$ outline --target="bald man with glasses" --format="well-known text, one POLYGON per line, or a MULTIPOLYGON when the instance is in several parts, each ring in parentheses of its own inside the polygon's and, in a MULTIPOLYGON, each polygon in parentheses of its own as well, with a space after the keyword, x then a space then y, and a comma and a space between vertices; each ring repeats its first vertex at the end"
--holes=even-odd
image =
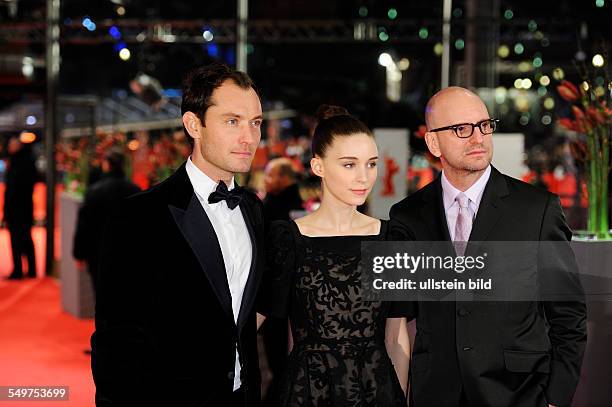
MULTIPOLYGON (((491 165, 493 150, 492 136, 499 120, 491 118, 482 100, 471 91, 457 86, 441 90, 431 98, 426 109, 426 143, 431 153, 440 159, 443 171, 435 181, 393 206, 390 213, 391 240, 429 241, 448 241, 457 256, 462 256, 471 249, 470 242, 534 242, 553 241, 568 254, 566 262, 558 262, 555 276, 571 294, 567 300, 542 300, 541 296, 529 301, 460 301, 455 296, 449 301, 414 301, 396 305, 403 308, 408 319, 416 319, 417 333, 410 367, 411 405, 417 407, 454 407, 458 406, 523 407, 569 406, 577 385, 586 341, 586 308, 574 258, 569 247, 571 232, 567 225, 557 196, 502 174, 491 165)), ((541 266, 538 256, 534 265, 540 274, 541 266)))

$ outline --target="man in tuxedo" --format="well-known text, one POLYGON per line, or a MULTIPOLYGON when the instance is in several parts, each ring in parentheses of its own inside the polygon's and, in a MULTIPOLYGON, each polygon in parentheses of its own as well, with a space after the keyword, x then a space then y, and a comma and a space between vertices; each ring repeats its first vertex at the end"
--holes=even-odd
POLYGON ((256 342, 255 298, 263 268, 263 219, 261 203, 255 195, 236 185, 233 174, 248 172, 259 141, 262 112, 260 100, 250 77, 223 64, 217 63, 193 70, 185 78, 182 101, 183 125, 188 138, 193 144, 192 155, 170 178, 148 190, 126 199, 111 221, 102 253, 96 312, 96 331, 92 338, 92 368, 97 390, 96 401, 98 406, 256 406, 260 398, 260 381, 256 342))
MULTIPOLYGON (((412 405, 416 407, 497 406, 512 407, 569 406, 578 382, 586 338, 586 309, 573 255, 556 272, 556 278, 575 295, 568 301, 556 301, 417 301, 405 303, 407 317, 416 318, 417 331, 410 368, 412 405)), ((426 113, 427 132, 425 137, 430 152, 441 160, 443 172, 435 181, 393 206, 390 213, 391 240, 468 242, 472 242, 519 241, 554 241, 568 250, 571 237, 557 196, 502 174, 491 165, 493 149, 492 134, 496 128, 496 120, 490 118, 486 107, 478 96, 466 89, 452 87, 441 90, 428 103, 426 113)), ((463 255, 461 245, 457 244, 457 255, 463 255)))

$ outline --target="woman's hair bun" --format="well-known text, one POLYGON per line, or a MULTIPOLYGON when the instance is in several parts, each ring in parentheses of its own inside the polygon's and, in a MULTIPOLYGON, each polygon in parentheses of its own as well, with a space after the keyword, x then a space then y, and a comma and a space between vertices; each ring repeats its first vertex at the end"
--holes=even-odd
POLYGON ((332 117, 339 116, 350 116, 349 112, 344 108, 339 106, 323 104, 317 110, 316 114, 318 121, 321 121, 332 117))

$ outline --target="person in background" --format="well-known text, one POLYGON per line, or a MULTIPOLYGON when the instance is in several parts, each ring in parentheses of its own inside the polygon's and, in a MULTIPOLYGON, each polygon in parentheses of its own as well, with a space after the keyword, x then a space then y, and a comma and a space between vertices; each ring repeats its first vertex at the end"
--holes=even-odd
POLYGON ((36 272, 35 251, 31 233, 31 229, 33 221, 33 191, 37 176, 35 164, 29 146, 22 143, 18 137, 10 137, 7 149, 9 155, 8 166, 5 176, 6 187, 4 201, 4 217, 10 236, 13 264, 13 270, 8 278, 15 280, 21 279, 24 275, 22 267, 22 256, 26 257, 28 266, 27 277, 36 278, 36 272))
MULTIPOLYGON (((303 211, 303 205, 297 181, 297 175, 294 169, 294 163, 289 159, 284 157, 271 159, 265 167, 265 176, 264 180, 266 193, 263 203, 264 207, 264 216, 267 226, 273 221, 280 220, 289 221, 292 217, 292 211, 303 211)), ((270 317, 260 331, 272 378, 270 386, 265 394, 264 405, 275 405, 278 396, 279 382, 284 372, 286 357, 288 349, 288 323, 287 318, 278 318, 270 317)))
POLYGON ((266 196, 264 200, 264 213, 266 221, 270 222, 274 220, 289 220, 292 211, 299 211, 303 210, 302 200, 300 194, 296 174, 294 170, 293 163, 288 158, 275 158, 268 163, 265 169, 265 181, 266 196))
POLYGON ((139 187, 127 180, 124 172, 125 156, 121 150, 113 148, 106 152, 101 164, 102 178, 88 188, 83 204, 79 211, 73 246, 73 256, 77 263, 77 267, 81 272, 86 270, 90 273, 95 295, 96 289, 97 273, 100 247, 104 230, 113 212, 123 199, 140 191, 139 187))

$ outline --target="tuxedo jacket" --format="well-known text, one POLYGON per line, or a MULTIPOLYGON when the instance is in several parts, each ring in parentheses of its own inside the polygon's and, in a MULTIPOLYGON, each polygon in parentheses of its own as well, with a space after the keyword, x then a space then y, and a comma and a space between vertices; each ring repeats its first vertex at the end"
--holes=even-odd
MULTIPOLYGON (((579 378, 582 359, 586 343, 586 308, 573 254, 570 260, 559 267, 568 268, 557 273, 574 294, 571 301, 554 301, 422 302, 416 301, 403 304, 405 315, 416 320, 417 331, 410 368, 411 398, 415 407, 450 407, 459 405, 462 392, 471 407, 537 407, 550 405, 565 406, 570 404, 579 378)), ((569 249, 571 233, 566 224, 558 197, 548 192, 504 175, 493 167, 471 230, 470 241, 555 241, 569 249)), ((428 241, 450 241, 443 201, 442 181, 439 176, 435 181, 393 206, 390 213, 390 239, 395 240, 428 241)), ((517 262, 522 259, 508 259, 517 262)))
POLYGON ((121 209, 113 216, 105 237, 100 262, 96 311, 96 330, 92 337, 92 368, 96 389, 97 406, 229 406, 233 391, 236 343, 240 354, 242 388, 246 394, 246 406, 259 405, 260 381, 256 342, 255 298, 263 268, 263 225, 261 201, 250 191, 235 210, 242 212, 252 243, 252 260, 237 323, 234 322, 230 292, 221 250, 215 231, 194 191, 183 164, 169 179, 150 189, 126 199, 121 209))

